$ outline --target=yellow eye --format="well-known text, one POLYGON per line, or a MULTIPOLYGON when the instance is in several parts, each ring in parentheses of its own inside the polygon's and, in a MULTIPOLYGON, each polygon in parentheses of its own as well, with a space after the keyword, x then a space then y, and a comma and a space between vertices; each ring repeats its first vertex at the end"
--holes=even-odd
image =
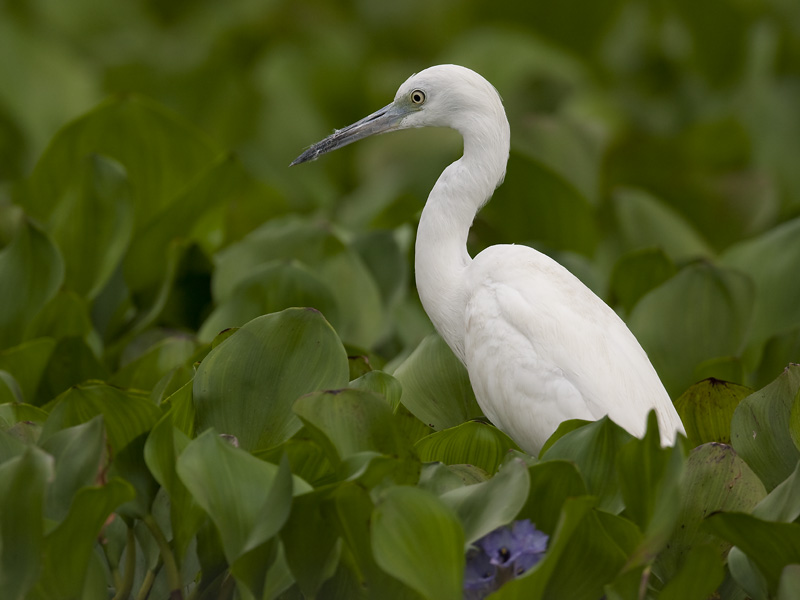
POLYGON ((410 99, 413 104, 420 105, 424 103, 426 98, 425 93, 421 90, 417 89, 412 91, 410 95, 410 99))

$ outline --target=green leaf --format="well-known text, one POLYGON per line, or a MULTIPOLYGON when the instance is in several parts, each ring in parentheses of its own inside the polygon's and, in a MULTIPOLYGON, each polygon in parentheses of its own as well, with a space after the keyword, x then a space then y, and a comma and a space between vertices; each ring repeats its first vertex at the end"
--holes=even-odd
POLYGON ((69 337, 79 337, 88 338, 92 333, 93 326, 90 317, 88 304, 86 300, 73 291, 61 288, 42 309, 31 322, 24 337, 28 338, 47 337, 58 339, 69 337))
POLYGON ((93 379, 105 380, 108 376, 108 370, 98 359, 93 351, 81 337, 64 337, 58 341, 50 356, 48 363, 36 394, 36 403, 44 405, 72 386, 78 385, 93 379))
POLYGON ((477 466, 491 474, 495 472, 510 450, 519 450, 518 446, 505 434, 495 427, 481 421, 469 421, 454 427, 437 432, 422 438, 414 446, 423 462, 439 461, 449 465, 456 464, 469 464, 477 466))
POLYGON ((625 311, 629 313, 642 296, 674 276, 677 271, 675 265, 666 254, 662 248, 644 248, 633 251, 621 257, 615 264, 611 275, 610 288, 614 296, 621 304, 625 311))
POLYGON ((105 440, 102 416, 98 415, 87 422, 83 424, 61 430, 53 435, 42 444, 42 449, 49 453, 55 459, 55 475, 47 490, 45 516, 50 519, 60 521, 66 517, 74 496, 80 488, 90 485, 95 482, 98 476, 104 449, 105 440))
POLYGON ((4 597, 15 600, 24 598, 34 584, 41 569, 41 554, 43 546, 43 522, 42 517, 46 485, 53 475, 53 459, 44 452, 34 447, 28 447, 24 453, 3 463, 0 467, 0 551, 0 584, 4 597))
POLYGON ((788 277, 800 260, 800 218, 795 218, 776 227, 758 236, 738 243, 729 248, 721 257, 721 264, 746 274, 754 282, 756 291, 753 312, 752 328, 748 336, 750 345, 758 348, 770 337, 800 325, 800 307, 796 301, 800 294, 800 281, 796 278, 788 277))
POLYGON ((283 543, 287 563, 294 578, 305 597, 315 598, 323 583, 333 575, 339 561, 338 533, 331 523, 323 517, 320 504, 325 501, 330 492, 329 490, 320 490, 294 498, 289 517, 281 532, 281 539, 283 543))
POLYGON ((708 443, 693 450, 687 459, 680 487, 680 500, 678 518, 667 546, 658 557, 652 571, 663 581, 671 580, 685 562, 692 547, 707 543, 713 545, 722 556, 729 548, 730 544, 708 534, 701 526, 702 519, 716 511, 750 511, 767 495, 763 484, 742 459, 728 446, 716 443, 708 443))
POLYGON ((349 372, 345 351, 337 335, 319 312, 312 309, 294 308, 252 320, 211 351, 201 363, 194 378, 193 391, 197 431, 203 431, 210 427, 237 437, 242 447, 247 449, 266 448, 284 442, 301 428, 300 420, 291 412, 291 406, 297 398, 307 393, 324 389, 337 389, 347 386, 349 372))
POLYGON ((151 429, 161 415, 161 410, 151 402, 147 394, 133 390, 125 390, 107 385, 101 382, 88 382, 70 388, 49 405, 50 415, 45 423, 42 433, 43 441, 62 429, 87 422, 98 414, 102 414, 108 439, 113 451, 117 453, 133 440, 151 429))
POLYGON ((617 467, 620 487, 625 504, 626 516, 637 525, 644 534, 644 540, 637 550, 640 564, 649 564, 667 543, 678 518, 680 507, 679 483, 684 467, 684 456, 679 443, 670 448, 662 448, 655 411, 651 411, 648 418, 648 428, 644 439, 633 439, 620 449, 617 459, 617 467))
POLYGON ((109 379, 108 383, 122 387, 127 387, 145 390, 151 390, 170 370, 191 363, 198 346, 194 340, 183 335, 170 335, 155 343, 139 356, 127 363, 109 379))
POLYGON ((800 564, 795 564, 791 565, 788 565, 783 569, 778 587, 777 600, 792 600, 793 595, 795 595, 800 587, 800 564))
POLYGON ((371 347, 381 336, 383 312, 378 286, 357 253, 332 232, 328 224, 316 223, 292 216, 271 220, 249 234, 242 240, 226 248, 215 256, 216 266, 213 281, 213 296, 219 305, 232 296, 238 285, 262 265, 276 261, 296 260, 308 267, 330 291, 335 299, 338 315, 325 315, 345 342, 359 346, 371 347))
POLYGON ((106 485, 98 487, 85 487, 78 491, 66 519, 45 537, 42 564, 42 574, 36 587, 34 598, 45 598, 58 600, 78 597, 83 587, 86 572, 97 537, 108 517, 115 508, 134 497, 134 490, 128 483, 120 479, 110 479, 106 485))
POLYGON ((520 459, 515 459, 508 463, 493 477, 485 482, 457 488, 444 493, 440 498, 458 517, 461 521, 464 532, 465 542, 468 545, 497 528, 513 521, 528 498, 529 486, 528 466, 520 459))
POLYGON ((50 215, 49 230, 64 257, 65 269, 65 285, 82 296, 91 299, 99 293, 121 261, 131 237, 133 225, 132 193, 124 168, 117 162, 96 154, 92 154, 85 157, 65 188, 60 189, 59 197, 50 215))
POLYGON ((707 263, 699 262, 690 264, 669 280, 643 297, 634 308, 627 323, 646 351, 670 395, 675 396, 683 392, 696 381, 695 366, 713 358, 737 356, 743 347, 753 304, 753 291, 751 281, 739 272, 717 268, 707 263), (670 327, 665 330, 662 323, 671 323, 670 327))
POLYGON ((64 265, 62 257, 50 237, 31 221, 25 218, 12 242, 0 251, 0 349, 11 347, 23 341, 23 335, 28 325, 36 315, 56 293, 64 278, 64 265))
POLYGON ((800 518, 800 461, 798 461, 792 474, 777 486, 753 509, 752 514, 757 517, 771 521, 792 522, 800 518))
POLYGON ((700 257, 712 257, 714 253, 708 244, 681 215, 645 191, 637 189, 620 189, 613 195, 613 202, 623 241, 630 249, 659 247, 673 262, 700 257))
POLYGON ((275 261, 257 266, 246 278, 241 280, 231 294, 211 314, 198 331, 198 340, 208 342, 222 330, 233 327, 239 327, 252 319, 261 315, 275 312, 292 307, 311 307, 320 311, 328 321, 334 324, 338 322, 339 314, 338 304, 329 286, 321 281, 314 273, 297 261, 275 261))
POLYGON ((262 219, 279 209, 275 195, 264 193, 234 155, 225 153, 219 157, 167 205, 143 224, 133 241, 124 263, 125 280, 133 290, 144 290, 156 285, 164 275, 163 257, 172 241, 178 238, 189 239, 201 245, 209 254, 217 248, 223 237, 230 214, 224 209, 240 204, 250 197, 269 213, 260 215, 262 219))
POLYGON ((62 193, 90 155, 99 154, 121 163, 127 172, 134 194, 133 201, 136 229, 166 207, 189 182, 211 163, 217 154, 206 139, 189 123, 151 100, 129 95, 113 97, 59 131, 37 164, 31 178, 29 195, 25 200, 25 207, 37 218, 47 220, 56 208, 62 193))
POLYGON ((761 479, 767 490, 771 490, 790 475, 800 457, 800 450, 793 442, 790 431, 790 416, 795 397, 800 389, 800 365, 789 365, 777 379, 767 386, 743 399, 735 411, 731 425, 732 444, 738 454, 742 457, 761 479))
POLYGON ((724 576, 722 558, 717 548, 708 544, 698 544, 690 548, 682 567, 678 571, 666 584, 659 595, 659 600, 705 600, 710 597, 722 581, 724 576))
POLYGON ((292 481, 287 462, 282 462, 280 467, 260 460, 222 440, 213 430, 208 430, 184 448, 177 461, 177 472, 182 482, 193 495, 195 500, 208 514, 219 531, 227 560, 231 564, 249 551, 255 549, 276 534, 287 519, 291 505, 292 481))
POLYGON ((31 404, 35 403, 37 389, 43 377, 48 363, 56 345, 55 340, 48 338, 38 338, 0 352, 0 369, 9 373, 17 382, 24 402, 31 404))
POLYGON ((568 433, 555 442, 542 456, 542 460, 563 459, 575 462, 586 483, 589 493, 598 497, 599 507, 613 513, 619 512, 623 506, 622 496, 616 473, 616 465, 617 455, 623 445, 632 439, 631 435, 611 421, 607 416, 600 420, 589 424, 568 433))
POLYGON ((521 508, 518 519, 528 518, 535 524, 538 529, 552 536, 556 529, 565 503, 569 498, 587 495, 587 488, 574 462, 565 460, 548 460, 529 467, 530 490, 525 505, 521 508))
POLYGON ((396 410, 399 405, 403 390, 399 381, 391 375, 379 370, 371 370, 350 382, 349 387, 362 390, 375 392, 383 396, 389 403, 393 410, 396 410))
MULTIPOLYGON (((531 569, 522 577, 506 583, 498 592, 493 595, 496 600, 540 600, 546 596, 546 591, 553 575, 566 551, 579 526, 587 516, 597 500, 587 495, 568 499, 564 503, 555 531, 549 541, 547 551, 541 561, 531 569)), ((575 579, 574 572, 569 575, 575 579)))
POLYGON ((429 492, 414 487, 399 486, 388 489, 372 513, 371 541, 376 562, 385 571, 420 593, 428 600, 460 600, 462 596, 462 584, 464 568, 464 534, 458 519, 444 503, 429 492))
POLYGON ((540 241, 558 250, 571 250, 590 256, 598 239, 597 229, 591 204, 581 191, 570 181, 546 164, 516 151, 511 151, 504 185, 497 189, 491 202, 481 210, 476 227, 480 230, 488 226, 498 239, 496 232, 502 232, 502 241, 540 241))
POLYGON ((766 578, 771 595, 776 593, 783 569, 786 565, 800 563, 800 523, 777 523, 761 520, 754 516, 738 512, 718 512, 708 517, 703 528, 739 547, 757 567, 766 578))
POLYGON ((170 517, 175 553, 178 560, 182 560, 194 535, 202 524, 205 515, 179 477, 176 468, 177 459, 190 442, 189 438, 173 425, 172 417, 168 414, 161 418, 148 435, 144 448, 144 458, 150 471, 158 483, 168 492, 170 499, 170 517))
POLYGON ((727 444, 731 443, 730 425, 736 408, 741 400, 753 392, 750 388, 730 382, 707 378, 691 386, 673 403, 685 427, 690 444, 695 447, 708 442, 717 442, 727 444))
POLYGON ((425 338, 406 360, 397 369, 394 373, 395 378, 402 384, 403 390, 402 404, 421 421, 438 431, 456 426, 468 420, 482 416, 473 392, 466 369, 438 334, 432 334, 425 338))
POLYGON ((312 434, 316 432, 316 441, 322 446, 330 449, 329 457, 334 464, 357 452, 374 451, 382 454, 399 456, 408 454, 409 450, 408 446, 398 433, 395 427, 391 409, 386 399, 371 392, 353 389, 344 389, 333 391, 313 393, 300 398, 293 404, 293 409, 312 434))

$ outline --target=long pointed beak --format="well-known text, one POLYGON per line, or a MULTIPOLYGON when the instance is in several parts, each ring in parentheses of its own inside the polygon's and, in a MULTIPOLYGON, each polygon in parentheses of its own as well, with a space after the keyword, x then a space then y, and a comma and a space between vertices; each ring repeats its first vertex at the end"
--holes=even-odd
POLYGON ((345 146, 356 141, 372 135, 383 133, 397 129, 408 112, 392 103, 351 125, 336 131, 330 136, 311 146, 293 161, 290 166, 315 160, 321 155, 345 146))

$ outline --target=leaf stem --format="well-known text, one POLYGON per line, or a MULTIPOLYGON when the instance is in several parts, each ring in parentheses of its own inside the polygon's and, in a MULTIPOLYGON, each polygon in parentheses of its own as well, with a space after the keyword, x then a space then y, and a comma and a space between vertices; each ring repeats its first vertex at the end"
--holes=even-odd
POLYGON ((125 569, 123 578, 118 588, 113 600, 123 600, 128 598, 132 589, 136 563, 136 545, 134 533, 132 527, 127 527, 126 555, 125 569))
POLYGON ((183 600, 182 587, 182 582, 179 568, 169 543, 158 525, 152 515, 146 514, 143 519, 157 543, 160 549, 162 558, 166 571, 168 584, 170 589, 170 600, 183 600))

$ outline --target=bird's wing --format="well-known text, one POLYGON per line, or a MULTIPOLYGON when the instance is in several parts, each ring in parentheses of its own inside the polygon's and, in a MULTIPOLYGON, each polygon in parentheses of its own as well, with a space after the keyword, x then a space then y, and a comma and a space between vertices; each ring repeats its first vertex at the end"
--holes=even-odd
POLYGON ((643 349, 616 313, 568 271, 551 259, 526 246, 493 246, 477 256, 469 268, 465 336, 465 355, 473 386, 482 408, 498 426, 524 445, 530 437, 530 448, 539 448, 561 421, 574 418, 594 420, 606 415, 635 435, 643 435, 648 411, 655 407, 663 431, 683 430, 670 400, 643 349))

